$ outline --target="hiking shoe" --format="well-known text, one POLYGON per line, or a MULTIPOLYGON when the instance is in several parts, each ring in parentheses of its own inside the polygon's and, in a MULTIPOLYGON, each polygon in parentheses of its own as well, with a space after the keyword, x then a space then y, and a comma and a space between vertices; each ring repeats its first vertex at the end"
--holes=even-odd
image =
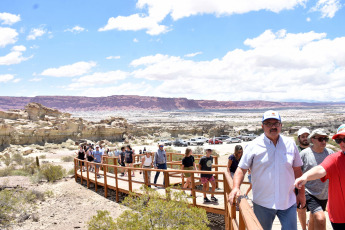
POLYGON ((204 199, 204 203, 210 203, 211 202, 206 196, 204 199))
POLYGON ((218 202, 218 199, 213 196, 212 195, 211 200, 214 202, 218 202))

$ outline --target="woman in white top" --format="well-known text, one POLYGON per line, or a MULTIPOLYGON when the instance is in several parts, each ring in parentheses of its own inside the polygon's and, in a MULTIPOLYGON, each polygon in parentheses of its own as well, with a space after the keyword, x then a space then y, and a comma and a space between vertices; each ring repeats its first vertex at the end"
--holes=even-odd
MULTIPOLYGON (((153 163, 151 153, 147 152, 145 152, 145 154, 141 159, 141 168, 152 168, 152 161, 153 163)), ((151 171, 147 171, 148 179, 148 183, 150 184, 151 182, 151 171)), ((145 182, 146 182, 145 179, 145 173, 143 173, 143 177, 145 182)), ((149 186, 147 187, 151 187, 151 185, 147 185, 149 186)))

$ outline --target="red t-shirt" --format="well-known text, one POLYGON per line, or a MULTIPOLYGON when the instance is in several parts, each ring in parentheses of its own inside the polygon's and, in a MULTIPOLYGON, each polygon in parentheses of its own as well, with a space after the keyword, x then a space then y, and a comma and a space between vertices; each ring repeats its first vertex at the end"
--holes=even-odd
POLYGON ((345 154, 340 151, 339 152, 332 154, 325 158, 325 159, 320 165, 325 169, 327 173, 325 177, 321 178, 321 181, 324 182, 329 178, 328 199, 328 209, 330 221, 334 223, 345 223, 345 154))

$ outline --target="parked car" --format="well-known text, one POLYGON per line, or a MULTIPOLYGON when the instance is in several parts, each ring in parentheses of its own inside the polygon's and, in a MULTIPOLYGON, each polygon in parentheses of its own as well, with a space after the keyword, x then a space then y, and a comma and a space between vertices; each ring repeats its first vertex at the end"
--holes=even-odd
POLYGON ((160 140, 159 140, 158 144, 162 144, 166 146, 171 146, 172 144, 172 142, 168 140, 164 139, 160 140))
POLYGON ((230 136, 226 135, 222 135, 219 137, 217 137, 215 138, 222 141, 230 138, 230 136))
POLYGON ((209 139, 208 143, 211 144, 221 144, 224 142, 220 141, 222 140, 216 139, 214 141, 213 138, 209 139))
POLYGON ((240 139, 236 137, 232 137, 227 139, 224 141, 228 144, 233 143, 241 143, 242 142, 241 139, 240 139))
POLYGON ((203 137, 198 137, 194 138, 205 143, 206 142, 208 142, 208 139, 207 138, 202 136, 203 137))
POLYGON ((204 143, 205 142, 200 140, 193 138, 187 141, 188 146, 189 145, 203 145, 204 143))
POLYGON ((257 137, 259 137, 257 135, 253 134, 245 134, 241 136, 241 139, 244 141, 251 141, 255 139, 257 137))
POLYGON ((187 147, 188 145, 189 144, 185 141, 181 139, 176 139, 173 143, 174 146, 183 146, 187 147))

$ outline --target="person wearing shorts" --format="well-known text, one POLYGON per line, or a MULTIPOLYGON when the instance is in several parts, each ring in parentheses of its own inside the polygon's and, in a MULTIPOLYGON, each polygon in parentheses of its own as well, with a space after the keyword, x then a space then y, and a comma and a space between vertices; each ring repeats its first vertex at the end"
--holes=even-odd
MULTIPOLYGON (((103 154, 101 150, 100 152, 99 145, 96 145, 96 149, 97 150, 93 151, 94 162, 97 163, 102 163, 102 156, 103 154)), ((96 168, 95 171, 96 176, 99 178, 100 178, 99 171, 99 167, 101 166, 97 164, 95 168, 96 168)))
MULTIPOLYGON (((206 193, 206 191, 209 191, 209 183, 211 183, 212 187, 212 192, 215 192, 216 185, 214 176, 211 174, 201 174, 201 183, 203 184, 204 198, 204 203, 210 203, 211 201, 207 198, 206 193)), ((212 171, 212 169, 213 157, 211 156, 212 152, 212 150, 211 149, 207 149, 206 152, 206 156, 204 156, 200 159, 199 164, 199 170, 204 171, 212 171)), ((211 199, 213 202, 217 202, 219 200, 213 196, 215 195, 213 194, 211 195, 211 199)))
MULTIPOLYGON (((306 183, 305 188, 306 201, 307 211, 310 211, 310 215, 308 224, 308 229, 312 230, 315 229, 326 229, 326 217, 324 213, 328 198, 328 182, 322 183, 319 179, 314 181, 310 181, 306 183)), ((313 145, 301 151, 300 154, 303 164, 302 169, 303 173, 320 164, 324 161, 328 155, 333 154, 333 150, 326 148, 326 146, 328 139, 328 135, 321 129, 317 129, 312 131, 308 137, 308 141, 313 145)))
MULTIPOLYGON (((192 155, 192 149, 188 148, 187 148, 185 152, 185 156, 182 160, 182 165, 181 170, 197 170, 195 163, 194 157, 192 155)), ((191 173, 184 173, 180 176, 182 177, 186 177, 186 181, 184 185, 183 186, 184 189, 191 188, 192 188, 191 179, 191 173)), ((192 196, 192 193, 189 195, 192 196)))
MULTIPOLYGON (((131 147, 129 146, 131 145, 127 145, 126 148, 125 154, 126 164, 127 167, 133 167, 134 156, 134 152, 133 152, 131 147)), ((132 177, 136 176, 135 175, 134 170, 132 170, 132 177)), ((127 173, 126 171, 125 176, 127 173)))

